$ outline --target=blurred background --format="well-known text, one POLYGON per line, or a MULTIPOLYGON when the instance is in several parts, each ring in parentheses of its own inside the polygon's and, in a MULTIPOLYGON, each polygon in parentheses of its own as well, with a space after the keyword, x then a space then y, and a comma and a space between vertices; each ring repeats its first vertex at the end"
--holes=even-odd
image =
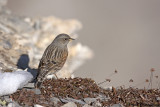
POLYGON ((155 76, 160 76, 160 0, 134 0, 130 1, 124 0, 100 0, 102 1, 94 0, 81 0, 77 1, 73 0, 25 0, 8 0, 8 8, 11 9, 14 14, 25 16, 37 17, 54 16, 63 19, 77 19, 82 23, 83 27, 78 33, 79 37, 77 40, 85 45, 89 46, 94 52, 94 58, 88 61, 75 72, 75 75, 81 77, 88 77, 93 78, 97 83, 101 82, 106 80, 104 79, 111 79, 111 83, 110 81, 102 85, 107 86, 115 86, 115 87, 123 85, 127 86, 135 86, 141 88, 147 87, 149 83, 145 83, 145 79, 150 79, 150 73, 151 67, 155 69, 153 77, 154 85, 157 89, 159 82, 159 78, 155 78, 155 76), (132 78, 133 83, 129 82, 132 78), (117 70, 117 73, 114 71, 117 70))

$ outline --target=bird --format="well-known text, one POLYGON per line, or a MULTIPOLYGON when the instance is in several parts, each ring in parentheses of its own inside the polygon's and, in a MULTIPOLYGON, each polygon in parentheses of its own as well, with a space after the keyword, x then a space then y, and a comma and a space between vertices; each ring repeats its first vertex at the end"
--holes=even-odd
POLYGON ((62 34, 57 35, 55 39, 52 42, 45 50, 39 63, 37 76, 35 86, 37 88, 41 87, 42 82, 44 81, 47 76, 51 74, 55 74, 55 75, 57 79, 56 72, 57 72, 62 68, 65 63, 68 56, 68 48, 67 46, 70 41, 74 40, 76 40, 72 38, 67 34, 62 33, 62 34))

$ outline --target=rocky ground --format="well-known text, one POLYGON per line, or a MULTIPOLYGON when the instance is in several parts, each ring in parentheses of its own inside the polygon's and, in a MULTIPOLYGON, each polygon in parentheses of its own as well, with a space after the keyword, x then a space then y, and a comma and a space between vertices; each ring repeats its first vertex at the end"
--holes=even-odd
POLYGON ((113 86, 112 89, 104 89, 98 86, 92 79, 86 78, 76 78, 72 79, 71 78, 67 79, 61 79, 55 80, 57 79, 48 80, 44 81, 42 86, 40 90, 33 87, 24 88, 11 95, 7 98, 6 96, 6 98, 10 105, 18 107, 30 107, 40 105, 46 107, 52 107, 50 106, 58 107, 62 106, 63 107, 124 107, 146 107, 150 106, 155 107, 160 106, 160 91, 157 89, 152 89, 148 90, 144 89, 139 89, 133 88, 123 89, 122 87, 119 89, 115 89, 113 86))

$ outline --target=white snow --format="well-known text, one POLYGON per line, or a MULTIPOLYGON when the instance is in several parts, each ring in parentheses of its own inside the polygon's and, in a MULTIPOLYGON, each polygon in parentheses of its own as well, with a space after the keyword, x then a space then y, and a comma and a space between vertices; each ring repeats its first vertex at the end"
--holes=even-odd
POLYGON ((38 104, 35 104, 34 107, 45 107, 38 104))
POLYGON ((33 77, 32 74, 26 71, 20 70, 12 72, 3 72, 5 73, 0 72, 0 96, 5 95, 11 94, 15 92, 16 92, 17 89, 21 88, 25 85, 32 80, 33 77))

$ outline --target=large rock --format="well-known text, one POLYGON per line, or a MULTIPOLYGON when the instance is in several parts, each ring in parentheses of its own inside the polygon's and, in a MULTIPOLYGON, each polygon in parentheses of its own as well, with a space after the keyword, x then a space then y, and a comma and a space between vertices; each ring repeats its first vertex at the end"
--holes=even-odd
MULTIPOLYGON (((82 27, 81 23, 77 20, 73 19, 65 20, 60 19, 53 16, 36 18, 36 17, 32 18, 24 16, 18 16, 13 14, 10 10, 6 8, 5 4, 7 3, 7 0, 0 0, 0 67, 4 72, 13 70, 19 68, 25 70, 23 69, 30 68, 28 69, 34 76, 36 71, 37 70, 33 70, 33 68, 37 69, 38 64, 41 57, 45 49, 52 41, 55 37, 57 35, 61 33, 66 33, 73 37, 74 38, 78 38, 76 31, 80 30, 82 27)), ((91 58, 92 56, 92 52, 87 46, 83 46, 79 41, 76 41, 77 44, 70 44, 69 49, 70 53, 67 61, 62 70, 57 74, 59 78, 71 77, 74 71, 81 65, 86 61, 84 60, 91 58)))

